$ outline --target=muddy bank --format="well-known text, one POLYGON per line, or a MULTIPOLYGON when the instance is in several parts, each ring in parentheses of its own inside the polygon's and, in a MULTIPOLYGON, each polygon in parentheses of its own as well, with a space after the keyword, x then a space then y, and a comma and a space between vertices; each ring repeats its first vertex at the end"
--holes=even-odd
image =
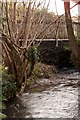
POLYGON ((80 74, 76 71, 67 71, 65 72, 61 72, 56 75, 55 75, 50 79, 39 79, 35 85, 35 87, 30 88, 30 90, 22 94, 22 96, 18 96, 12 103, 10 102, 9 102, 7 107, 6 114, 7 114, 9 118, 47 118, 78 118, 79 110, 79 106, 78 108, 79 103, 78 94, 78 85, 80 78, 80 74))

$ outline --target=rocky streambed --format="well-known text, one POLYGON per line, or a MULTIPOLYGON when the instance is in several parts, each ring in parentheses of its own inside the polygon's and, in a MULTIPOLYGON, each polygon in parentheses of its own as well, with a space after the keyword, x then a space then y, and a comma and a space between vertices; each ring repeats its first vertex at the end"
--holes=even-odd
POLYGON ((48 79, 40 79, 36 81, 35 85, 34 85, 28 90, 23 93, 22 96, 17 96, 13 101, 8 103, 6 113, 9 118, 79 118, 79 87, 80 73, 74 70, 66 71, 64 69, 64 71, 57 73, 59 74, 54 74, 52 78, 48 79))

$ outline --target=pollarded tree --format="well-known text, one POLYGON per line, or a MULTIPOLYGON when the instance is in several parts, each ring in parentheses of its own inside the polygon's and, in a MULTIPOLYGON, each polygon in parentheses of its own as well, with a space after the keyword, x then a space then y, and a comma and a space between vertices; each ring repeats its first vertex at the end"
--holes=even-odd
MULTIPOLYGON (((3 24, 2 22, 3 28, 2 32, 3 34, 3 57, 4 63, 7 67, 8 65, 9 72, 10 72, 15 75, 16 80, 17 84, 21 87, 22 83, 26 81, 26 80, 30 75, 34 67, 35 62, 36 58, 36 49, 33 44, 34 44, 35 39, 42 34, 42 31, 44 31, 44 21, 46 16, 45 15, 41 16, 40 13, 36 16, 35 15, 36 10, 42 5, 43 5, 43 8, 45 4, 38 2, 40 3, 37 3, 34 1, 29 0, 28 2, 22 2, 18 3, 17 1, 13 2, 6 2, 2 3, 3 7, 3 24), (29 52, 29 56, 28 58, 28 54, 29 52), (34 23, 38 22, 37 23, 37 24, 34 23), (31 59, 29 58, 30 56, 31 58, 31 59)), ((47 7, 48 9, 48 6, 47 7)))

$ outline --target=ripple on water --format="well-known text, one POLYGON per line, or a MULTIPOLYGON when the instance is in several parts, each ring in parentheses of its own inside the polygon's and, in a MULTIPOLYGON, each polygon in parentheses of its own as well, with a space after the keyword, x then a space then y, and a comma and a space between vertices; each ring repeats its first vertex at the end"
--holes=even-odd
MULTIPOLYGON (((52 87, 48 90, 41 93, 33 93, 29 94, 29 98, 26 98, 30 100, 28 101, 26 101, 25 104, 29 106, 29 110, 32 116, 33 117, 38 118, 36 117, 40 118, 38 117, 42 118, 40 117, 56 118, 62 117, 63 118, 73 118, 75 115, 77 118, 78 114, 78 110, 77 112, 78 104, 78 88, 72 88, 72 86, 68 86, 70 87, 63 87, 57 88, 60 90, 58 91, 54 91, 52 87)), ((25 94, 24 96, 26 96, 25 94)), ((23 101, 24 103, 24 100, 23 101)), ((27 118, 27 115, 26 116, 27 118)))
MULTIPOLYGON (((24 93, 20 99, 22 103, 21 104, 26 107, 21 109, 20 109, 19 113, 16 114, 20 116, 18 117, 22 117, 23 114, 24 118, 32 118, 30 117, 39 118, 75 118, 73 117, 77 118, 78 116, 78 87, 73 87, 73 85, 74 84, 78 84, 77 83, 77 79, 79 79, 80 75, 79 73, 74 73, 76 74, 70 73, 72 74, 59 74, 57 79, 55 79, 60 81, 60 84, 57 85, 53 87, 51 86, 52 87, 48 86, 50 87, 44 91, 40 92, 28 93, 24 93), (73 84, 71 84, 70 85, 71 81, 73 84)), ((43 82, 47 83, 48 80, 47 79, 42 82, 39 83, 43 84, 43 82)), ((16 115, 14 112, 14 116, 16 117, 16 115)))

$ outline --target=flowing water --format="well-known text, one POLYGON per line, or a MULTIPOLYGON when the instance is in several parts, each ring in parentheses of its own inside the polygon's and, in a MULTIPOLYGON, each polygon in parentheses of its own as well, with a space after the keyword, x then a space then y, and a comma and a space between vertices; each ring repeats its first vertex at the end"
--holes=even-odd
POLYGON ((51 80, 47 79, 43 79, 39 80, 40 86, 42 83, 45 89, 41 91, 30 92, 26 92, 22 94, 23 95, 19 97, 19 96, 12 102, 9 103, 8 106, 6 113, 9 116, 7 117, 16 118, 78 118, 79 116, 79 88, 78 84, 79 82, 80 76, 79 72, 70 70, 70 71, 63 72, 63 71, 59 73, 56 76, 55 74, 51 80), (45 87, 45 84, 51 84, 47 87, 45 87))

